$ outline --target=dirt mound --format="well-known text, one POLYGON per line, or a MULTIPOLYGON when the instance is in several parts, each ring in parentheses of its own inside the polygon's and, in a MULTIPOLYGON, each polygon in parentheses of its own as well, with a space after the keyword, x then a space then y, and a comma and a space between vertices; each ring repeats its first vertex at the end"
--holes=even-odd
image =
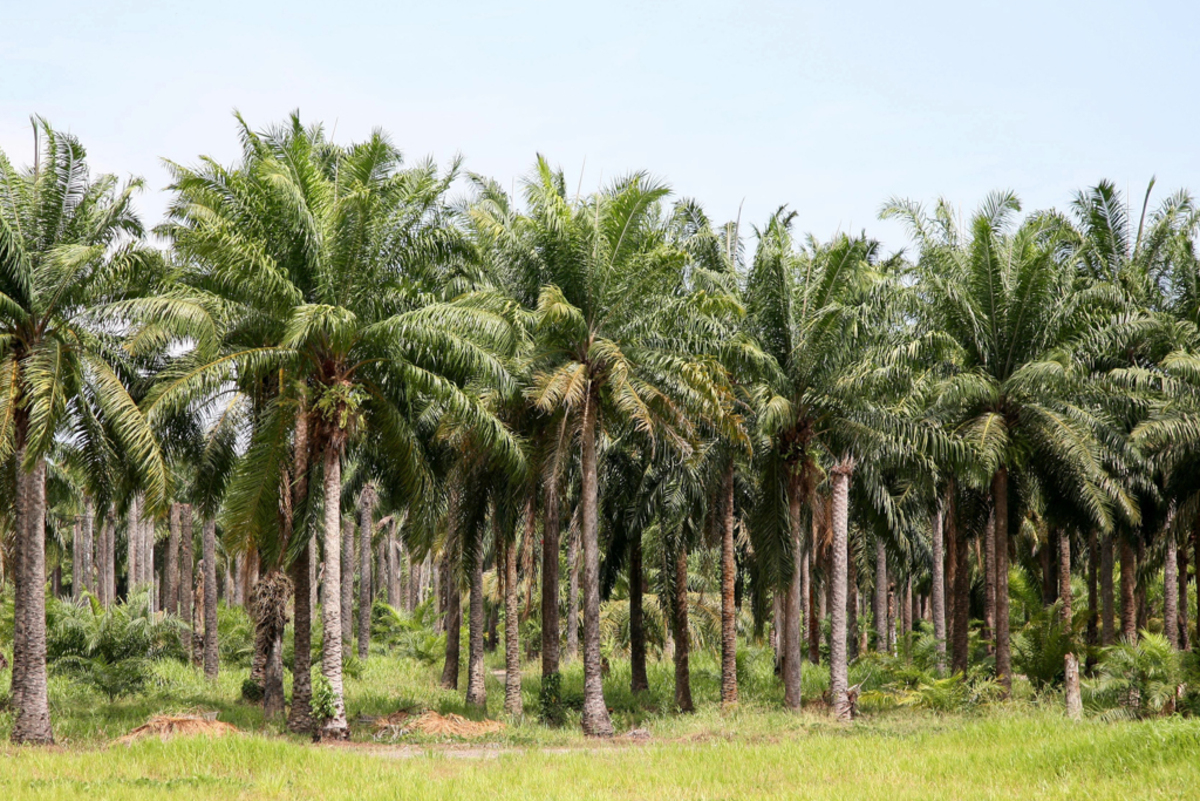
POLYGON ((409 733, 416 733, 467 738, 482 736, 502 731, 507 727, 503 722, 491 720, 474 721, 455 714, 443 716, 435 712, 426 712, 416 716, 405 710, 375 720, 376 738, 382 735, 399 736, 409 733))
POLYGON ((235 726, 215 720, 215 715, 156 715, 146 723, 113 742, 120 744, 128 744, 147 737, 158 736, 161 740, 166 741, 176 736, 193 736, 200 735, 212 737, 218 737, 241 732, 235 726))

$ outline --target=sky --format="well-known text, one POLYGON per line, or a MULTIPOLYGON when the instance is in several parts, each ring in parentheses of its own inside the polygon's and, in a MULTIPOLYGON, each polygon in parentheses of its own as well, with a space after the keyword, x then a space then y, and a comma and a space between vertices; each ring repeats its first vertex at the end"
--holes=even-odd
POLYGON ((945 196, 967 214, 993 189, 1015 189, 1027 211, 1068 204, 1073 192, 1107 177, 1139 202, 1150 177, 1157 176, 1157 198, 1181 187, 1200 191, 1196 76, 1200 67, 1200 3, 1072 1, 842 2, 428 2, 212 0, 57 0, 52 4, 0 0, 0 147, 19 165, 33 161, 30 113, 82 138, 94 170, 143 176, 148 187, 137 203, 149 226, 158 221, 169 198, 162 158, 192 164, 203 154, 231 164, 238 155, 235 108, 257 129, 282 120, 294 108, 345 144, 383 127, 412 163, 428 156, 443 164, 461 152, 467 168, 515 186, 542 152, 586 192, 630 171, 645 170, 670 183, 676 196, 698 198, 717 224, 739 216, 746 231, 784 204, 797 212, 796 227, 822 238, 865 230, 892 251, 906 245, 898 223, 878 221, 879 207, 892 196, 931 202, 945 196))

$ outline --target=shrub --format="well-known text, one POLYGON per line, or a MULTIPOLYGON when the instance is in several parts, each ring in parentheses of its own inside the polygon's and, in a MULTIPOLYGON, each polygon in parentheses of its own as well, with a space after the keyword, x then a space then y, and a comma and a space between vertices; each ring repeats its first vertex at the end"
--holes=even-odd
POLYGON ((1142 718, 1174 711, 1176 693, 1182 674, 1180 655, 1173 649, 1165 636, 1142 630, 1140 640, 1135 644, 1124 642, 1103 649, 1095 680, 1088 683, 1091 705, 1103 711, 1106 717, 1127 717, 1142 718))
POLYGON ((540 721, 547 725, 560 725, 564 722, 565 710, 562 691, 562 678, 561 673, 555 672, 543 678, 539 692, 538 704, 540 721))
POLYGON ((1013 665, 1016 671, 1027 676, 1034 688, 1039 690, 1061 683, 1064 677, 1065 656, 1075 650, 1073 631, 1064 625, 1061 619, 1062 602, 1058 601, 1047 607, 1037 607, 1030 617, 1030 621, 1012 640, 1013 665))

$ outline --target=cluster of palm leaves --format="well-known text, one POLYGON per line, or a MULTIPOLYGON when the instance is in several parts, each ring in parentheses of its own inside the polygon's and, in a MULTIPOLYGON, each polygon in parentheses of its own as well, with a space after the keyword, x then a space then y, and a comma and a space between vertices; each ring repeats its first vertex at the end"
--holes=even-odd
MULTIPOLYGON (((715 226, 695 200, 671 200, 667 185, 636 172, 585 195, 541 156, 515 196, 488 178, 426 162, 409 167, 383 131, 346 146, 297 117, 259 132, 238 117, 242 154, 235 164, 171 162, 173 201, 151 244, 129 202, 138 185, 89 175, 82 145, 39 120, 39 163, 19 170, 0 154, 0 447, 4 575, 14 574, 14 740, 51 741, 44 654, 47 532, 73 530, 71 583, 110 604, 117 589, 95 542, 129 541, 127 592, 152 577, 155 521, 173 521, 158 550, 169 611, 192 585, 192 511, 204 532, 202 588, 215 672, 217 561, 232 575, 224 593, 253 583, 254 671, 268 712, 283 710, 284 628, 294 615, 292 728, 310 730, 312 615, 320 608, 321 737, 347 736, 341 665, 357 624, 359 658, 368 656, 376 595, 409 609, 429 594, 447 637, 444 683, 458 687, 461 596, 468 600, 467 702, 483 704, 487 617, 505 620, 506 712, 521 714, 522 621, 537 618, 542 677, 552 683, 561 663, 565 611, 567 658, 583 656, 583 730, 602 737, 613 731, 603 693, 602 601, 618 598, 635 690, 646 688, 646 597, 660 609, 676 663, 676 705, 691 710, 688 658, 697 587, 712 588, 720 606, 704 639, 721 645, 723 704, 737 702, 736 640, 771 630, 788 707, 799 707, 806 632, 811 657, 829 654, 832 705, 840 718, 854 712, 846 665, 866 643, 864 595, 874 591, 875 648, 886 652, 923 612, 931 621, 941 668, 967 671, 973 619, 980 617, 1001 687, 1011 686, 1009 564, 1044 582, 1050 604, 1070 621, 1072 554, 1087 551, 1090 583, 1088 631, 1096 643, 1115 641, 1112 549, 1120 548, 1122 634, 1133 638, 1145 623, 1144 586, 1161 563, 1186 591, 1187 568, 1178 548, 1200 513, 1193 463, 1200 454, 1200 290, 1193 240, 1200 217, 1184 193, 1133 220, 1117 190, 1105 182, 1078 195, 1069 212, 1021 215, 1015 195, 995 194, 964 224, 948 203, 888 202, 882 214, 906 222, 915 247, 887 258, 869 237, 801 238, 786 207, 746 234, 738 221, 715 226), (150 570, 132 572, 138 538, 147 536, 150 570), (699 577, 693 554, 714 554, 699 577), (743 607, 755 623, 737 629, 743 607)), ((1164 627, 1186 637, 1186 612, 1177 595, 1164 611, 1164 627)))

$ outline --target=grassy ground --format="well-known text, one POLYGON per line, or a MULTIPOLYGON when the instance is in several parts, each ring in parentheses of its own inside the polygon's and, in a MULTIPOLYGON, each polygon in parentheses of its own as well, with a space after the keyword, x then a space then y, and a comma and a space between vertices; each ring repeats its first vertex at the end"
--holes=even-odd
MULTIPOLYGON (((258 708, 236 701, 245 670, 226 670, 214 686, 183 665, 161 665, 150 693, 113 704, 58 677, 52 681, 52 701, 58 749, 0 748, 0 798, 151 798, 167 790, 179 798, 486 798, 798 798, 1191 798, 1200 782, 1200 721, 1176 718, 1140 723, 1066 722, 1054 703, 993 705, 972 713, 941 716, 912 709, 873 712, 849 727, 835 726, 817 708, 798 715, 781 712, 768 656, 749 650, 741 659, 743 706, 728 714, 717 709, 718 677, 714 660, 699 654, 693 671, 699 713, 683 717, 670 712, 671 666, 652 665, 650 694, 629 695, 627 666, 616 665, 605 687, 619 732, 642 726, 652 733, 648 742, 621 736, 602 745, 581 738, 573 712, 563 728, 551 729, 527 720, 512 723, 506 732, 472 744, 405 737, 397 743, 375 742, 367 718, 405 708, 464 713, 460 694, 436 689, 436 667, 376 654, 346 686, 356 741, 348 746, 313 746, 263 723, 258 708), (249 735, 222 740, 144 741, 129 747, 105 745, 157 712, 214 709, 249 735)), ((582 685, 577 664, 565 670, 564 696, 571 707, 582 685)), ((497 677, 489 674, 489 715, 498 718, 503 689, 497 677)), ((825 679, 821 670, 806 670, 809 695, 817 696, 825 679)), ((529 677, 525 686, 526 709, 536 712, 537 680, 529 677)), ((11 716, 0 712, 0 734, 6 741, 11 716)), ((6 675, 0 679, 0 694, 7 692, 6 675)))

